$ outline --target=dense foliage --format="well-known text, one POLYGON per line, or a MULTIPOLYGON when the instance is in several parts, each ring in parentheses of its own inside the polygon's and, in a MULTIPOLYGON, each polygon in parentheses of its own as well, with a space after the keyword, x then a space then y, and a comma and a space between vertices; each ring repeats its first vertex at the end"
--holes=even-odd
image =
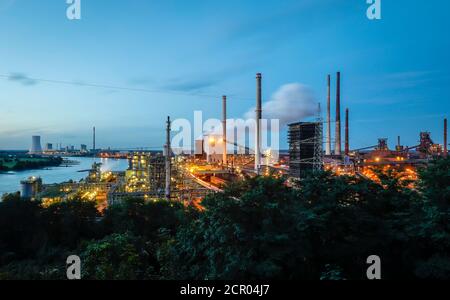
POLYGON ((412 190, 390 174, 380 176, 381 184, 361 178, 338 177, 326 172, 315 174, 300 182, 298 188, 287 187, 281 180, 263 177, 249 179, 226 188, 224 193, 210 195, 202 203, 205 209, 200 212, 188 207, 164 201, 148 202, 132 199, 109 208, 100 216, 92 203, 75 200, 42 208, 38 203, 20 200, 17 195, 8 195, 0 205, 0 278, 13 278, 65 279, 65 261, 68 255, 80 255, 83 279, 360 279, 366 279, 367 256, 379 255, 382 263, 382 275, 384 279, 450 279, 450 228, 449 224, 450 180, 450 159, 437 161, 422 171, 416 189, 412 190))
POLYGON ((31 157, 25 158, 10 158, 0 157, 0 172, 15 171, 38 169, 57 166, 61 165, 64 160, 60 157, 55 157, 35 158, 31 157))

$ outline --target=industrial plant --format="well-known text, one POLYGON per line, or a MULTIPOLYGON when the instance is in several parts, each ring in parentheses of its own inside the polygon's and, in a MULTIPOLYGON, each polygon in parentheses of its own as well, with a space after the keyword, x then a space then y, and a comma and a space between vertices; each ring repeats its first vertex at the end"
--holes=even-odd
POLYGON ((420 143, 409 148, 403 145, 399 136, 395 149, 389 149, 387 138, 380 138, 376 144, 358 149, 352 149, 350 141, 351 125, 349 120, 350 108, 345 108, 344 129, 344 138, 342 143, 341 100, 341 73, 337 71, 335 101, 336 111, 334 117, 331 112, 332 96, 331 83, 332 75, 326 77, 327 86, 326 115, 324 119, 319 104, 316 116, 310 121, 301 120, 288 125, 288 150, 262 149, 262 130, 261 126, 264 113, 262 103, 262 73, 256 74, 256 99, 254 143, 254 149, 246 145, 240 145, 226 134, 232 129, 227 122, 227 96, 221 97, 221 131, 207 132, 195 140, 195 149, 189 153, 173 151, 172 144, 171 120, 168 116, 165 126, 166 140, 162 152, 142 149, 128 150, 100 149, 96 148, 96 127, 92 128, 92 150, 82 144, 79 150, 71 146, 64 147, 60 144, 55 147, 49 142, 42 151, 40 136, 33 136, 30 154, 73 156, 77 155, 128 160, 128 169, 124 172, 101 171, 101 165, 95 162, 86 179, 76 182, 47 185, 34 178, 22 182, 23 192, 27 197, 42 199, 44 203, 51 203, 77 196, 87 199, 96 200, 102 209, 130 197, 154 201, 164 199, 200 206, 201 200, 208 194, 222 191, 224 186, 247 177, 262 176, 272 176, 285 179, 287 184, 295 187, 297 183, 310 173, 325 170, 332 172, 338 176, 358 176, 377 181, 378 171, 394 170, 402 179, 414 182, 417 178, 417 168, 426 167, 431 159, 448 156, 447 137, 447 119, 443 123, 444 145, 437 144, 433 141, 430 132, 420 132, 420 143))

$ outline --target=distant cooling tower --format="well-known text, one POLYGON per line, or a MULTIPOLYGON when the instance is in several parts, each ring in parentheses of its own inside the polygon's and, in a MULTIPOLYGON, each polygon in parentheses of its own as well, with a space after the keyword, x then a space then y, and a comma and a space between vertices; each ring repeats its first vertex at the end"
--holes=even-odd
POLYGON ((38 154, 42 153, 41 141, 41 137, 39 136, 33 136, 32 139, 32 146, 30 150, 30 153, 33 154, 38 154))

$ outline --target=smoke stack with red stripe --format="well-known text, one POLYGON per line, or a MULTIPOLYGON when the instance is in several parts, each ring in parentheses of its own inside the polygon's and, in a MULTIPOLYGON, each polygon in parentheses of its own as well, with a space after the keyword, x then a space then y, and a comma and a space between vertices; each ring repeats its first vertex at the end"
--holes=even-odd
POLYGON ((340 80, 341 80, 340 76, 340 72, 337 72, 337 77, 336 98, 336 133, 335 140, 336 138, 335 145, 335 155, 341 155, 342 150, 341 149, 341 114, 340 107, 341 103, 340 98, 341 94, 340 87, 340 80))
POLYGON ((327 78, 327 126, 326 145, 326 155, 331 155, 331 75, 328 75, 327 78))

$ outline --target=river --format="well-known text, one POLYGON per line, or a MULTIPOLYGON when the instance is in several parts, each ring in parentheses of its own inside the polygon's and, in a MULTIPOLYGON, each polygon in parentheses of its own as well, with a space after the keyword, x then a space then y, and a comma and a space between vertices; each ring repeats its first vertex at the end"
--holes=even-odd
POLYGON ((22 171, 16 172, 0 173, 0 196, 6 193, 12 193, 20 190, 20 181, 32 176, 40 176, 43 180, 43 184, 49 184, 65 182, 71 180, 78 181, 83 178, 84 178, 89 174, 86 172, 79 172, 77 171, 90 169, 94 162, 98 162, 102 163, 102 170, 107 171, 123 171, 127 169, 128 163, 126 159, 104 159, 88 157, 68 157, 64 159, 80 162, 78 164, 65 167, 54 167, 43 169, 22 171))

